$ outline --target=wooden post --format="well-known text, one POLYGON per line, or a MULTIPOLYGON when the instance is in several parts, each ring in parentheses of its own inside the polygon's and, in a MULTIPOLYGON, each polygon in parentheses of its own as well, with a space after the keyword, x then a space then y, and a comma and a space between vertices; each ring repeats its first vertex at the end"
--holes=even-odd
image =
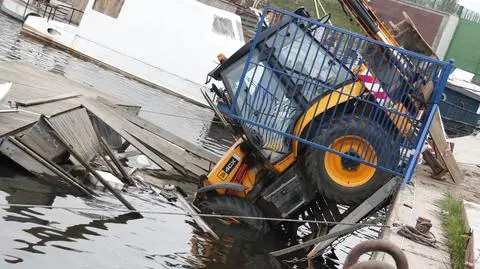
POLYGON ((450 145, 447 143, 440 113, 438 109, 435 112, 434 118, 430 127, 430 135, 435 145, 439 149, 439 154, 440 159, 444 162, 446 167, 452 178, 455 183, 460 183, 464 181, 464 176, 457 163, 450 148, 450 145))
POLYGON ((123 167, 120 162, 110 150, 107 143, 103 137, 99 136, 99 141, 102 147, 114 164, 120 173, 124 180, 128 181, 129 184, 134 185, 135 185, 135 183, 130 177, 123 167))

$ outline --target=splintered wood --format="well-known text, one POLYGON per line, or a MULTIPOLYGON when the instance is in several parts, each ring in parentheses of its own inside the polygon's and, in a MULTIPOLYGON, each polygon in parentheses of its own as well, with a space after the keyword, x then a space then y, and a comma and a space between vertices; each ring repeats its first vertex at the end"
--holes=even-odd
POLYGON ((455 183, 460 183, 464 181, 464 176, 457 163, 453 155, 453 153, 446 139, 445 133, 442 122, 441 116, 438 108, 434 116, 433 121, 429 129, 431 137, 435 147, 438 149, 438 156, 443 163, 450 174, 452 178, 455 183))
MULTIPOLYGON (((464 182, 464 176, 455 159, 449 144, 446 139, 446 134, 443 125, 439 109, 437 108, 435 112, 434 117, 429 130, 432 146, 436 152, 436 158, 431 154, 428 153, 424 154, 427 163, 432 169, 433 171, 432 178, 440 179, 445 174, 445 170, 449 172, 454 182, 459 183, 464 182)), ((422 89, 422 95, 424 100, 428 103, 434 90, 434 86, 432 82, 429 81, 422 89)))

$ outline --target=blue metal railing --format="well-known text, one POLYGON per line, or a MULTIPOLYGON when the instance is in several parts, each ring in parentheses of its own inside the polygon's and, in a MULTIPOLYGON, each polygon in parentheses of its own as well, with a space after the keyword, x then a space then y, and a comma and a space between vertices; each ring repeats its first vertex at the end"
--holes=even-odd
POLYGON ((234 89, 230 116, 240 122, 247 131, 257 133, 260 138, 262 150, 284 155, 291 150, 292 141, 296 140, 304 144, 337 154, 345 159, 349 159, 410 180, 420 151, 425 141, 427 133, 452 67, 452 63, 444 62, 393 46, 289 12, 267 5, 258 25, 267 25, 265 21, 272 17, 280 18, 276 23, 262 29, 258 28, 248 54, 242 58, 244 65, 232 67, 225 71, 224 77, 229 81, 229 74, 239 81, 232 81, 230 87, 234 89), (425 100, 422 91, 431 82, 435 87, 429 100, 425 100), (309 123, 306 114, 317 115, 314 121, 309 123), (344 137, 340 144, 332 142, 332 138, 344 137))

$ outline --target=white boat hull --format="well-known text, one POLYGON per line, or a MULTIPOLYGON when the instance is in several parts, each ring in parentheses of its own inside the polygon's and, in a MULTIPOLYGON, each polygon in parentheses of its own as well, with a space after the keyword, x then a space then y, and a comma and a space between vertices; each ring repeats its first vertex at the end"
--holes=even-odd
POLYGON ((238 15, 204 5, 196 1, 182 0, 137 0, 125 5, 118 18, 113 18, 92 9, 93 1, 90 1, 78 27, 39 17, 29 16, 23 24, 23 32, 56 44, 79 56, 87 58, 99 64, 112 68, 149 85, 156 86, 168 92, 203 106, 208 106, 200 90, 209 88, 205 84, 206 75, 217 66, 217 54, 222 53, 228 57, 244 44, 243 35, 241 28, 241 19, 238 15), (228 33, 221 33, 223 21, 231 26, 228 33), (180 15, 171 11, 182 6, 182 11, 180 15), (146 10, 144 6, 157 6, 151 10, 146 10))

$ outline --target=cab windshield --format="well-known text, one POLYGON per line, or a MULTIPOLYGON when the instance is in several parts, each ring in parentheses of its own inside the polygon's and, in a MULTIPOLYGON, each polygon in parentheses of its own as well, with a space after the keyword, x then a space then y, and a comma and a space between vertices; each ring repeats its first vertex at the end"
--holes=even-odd
POLYGON ((267 39, 266 43, 267 47, 274 50, 274 55, 279 63, 289 74, 293 83, 297 84, 303 84, 302 93, 305 99, 309 102, 322 94, 328 87, 332 90, 343 84, 346 81, 353 79, 352 73, 349 69, 329 53, 326 48, 321 45, 320 42, 309 33, 304 31, 296 23, 290 23, 283 27, 278 33, 267 39))
MULTIPOLYGON (((265 127, 287 133, 291 133, 294 123, 312 101, 328 91, 334 90, 348 80, 353 78, 352 73, 329 53, 313 36, 304 31, 295 23, 291 22, 285 25, 276 33, 258 44, 255 50, 242 81, 240 81, 245 68, 248 53, 226 68, 221 73, 222 81, 232 97, 237 97, 234 103, 236 114, 243 118, 259 124, 265 127)), ((249 126, 247 132, 255 132, 262 137, 263 149, 280 154, 288 154, 290 147, 290 141, 279 134, 275 134, 263 128, 249 126)))

